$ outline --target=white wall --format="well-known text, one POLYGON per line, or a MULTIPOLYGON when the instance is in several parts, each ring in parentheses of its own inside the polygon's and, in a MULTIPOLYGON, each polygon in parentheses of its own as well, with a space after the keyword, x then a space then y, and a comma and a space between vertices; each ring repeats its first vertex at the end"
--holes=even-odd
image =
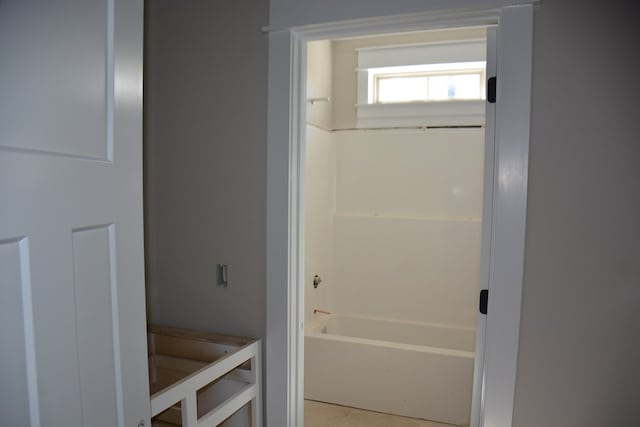
POLYGON ((327 100, 320 100, 307 103, 307 122, 321 128, 328 130, 332 129, 332 107, 333 103, 332 84, 333 79, 332 66, 333 61, 332 50, 332 42, 329 40, 310 41, 307 45, 307 99, 310 100, 326 98, 327 100))
POLYGON ((307 49, 307 99, 320 98, 328 98, 328 101, 321 101, 307 104, 306 150, 305 189, 305 267, 305 272, 302 286, 305 297, 305 323, 312 321, 314 309, 331 310, 330 295, 333 284, 332 278, 333 216, 335 208, 335 188, 336 162, 334 136, 330 131, 332 126, 332 42, 328 40, 308 42, 307 49), (318 288, 313 287, 313 275, 319 275, 322 281, 318 288))
POLYGON ((333 218, 335 207, 335 179, 336 173, 335 166, 336 162, 334 136, 331 132, 324 130, 312 125, 307 125, 306 152, 305 195, 305 273, 303 285, 305 296, 305 323, 309 323, 314 317, 313 310, 317 308, 323 310, 332 310, 331 295, 334 284, 332 272, 333 240, 333 218), (323 280, 317 288, 313 288, 313 277, 316 273, 323 280))
POLYGON ((482 213, 483 129, 477 128, 462 129, 411 129, 367 130, 336 132, 337 174, 336 210, 338 214, 353 215, 395 216, 437 219, 479 219, 482 213))
POLYGON ((331 307, 339 313, 475 327, 479 281, 483 161, 483 129, 445 129, 407 130, 348 131, 334 133, 337 159, 336 212, 333 222, 333 275, 331 307))
POLYGON ((347 314, 436 323, 473 328, 475 324, 479 283, 484 129, 377 130, 329 132, 307 125, 305 228, 305 322, 311 321, 314 307, 347 314), (313 274, 319 274, 324 280, 316 290, 312 286, 313 274))

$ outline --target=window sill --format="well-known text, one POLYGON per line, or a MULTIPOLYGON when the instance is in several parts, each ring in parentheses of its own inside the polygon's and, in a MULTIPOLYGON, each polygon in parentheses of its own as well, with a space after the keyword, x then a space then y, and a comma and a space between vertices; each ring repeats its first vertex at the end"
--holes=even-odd
POLYGON ((359 128, 394 127, 421 126, 485 126, 485 100, 458 100, 456 101, 441 101, 418 103, 370 104, 356 105, 357 113, 357 124, 359 128))

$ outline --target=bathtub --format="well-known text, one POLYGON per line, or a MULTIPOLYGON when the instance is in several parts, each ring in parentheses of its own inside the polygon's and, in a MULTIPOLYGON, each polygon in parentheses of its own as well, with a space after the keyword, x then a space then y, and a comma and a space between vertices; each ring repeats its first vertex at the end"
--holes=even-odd
POLYGON ((436 421, 462 426, 469 424, 473 374, 475 330, 470 328, 459 328, 440 325, 335 314, 317 314, 315 319, 305 327, 305 398, 386 413, 436 421))

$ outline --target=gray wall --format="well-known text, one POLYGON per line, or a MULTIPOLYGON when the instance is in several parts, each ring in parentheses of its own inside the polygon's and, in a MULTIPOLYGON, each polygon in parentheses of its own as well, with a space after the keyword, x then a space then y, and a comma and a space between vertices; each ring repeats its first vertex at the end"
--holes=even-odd
MULTIPOLYGON (((336 0, 270 0, 271 18, 270 26, 274 28, 285 28, 295 25, 306 25, 319 23, 379 16, 383 15, 396 14, 424 13, 425 10, 442 10, 469 9, 468 0, 336 0)), ((504 3, 519 3, 515 0, 473 0, 478 9, 500 7, 504 3)))
POLYGON ((151 0, 146 2, 145 123, 145 168, 148 304, 149 320, 162 324, 263 338, 265 329, 265 258, 267 39, 260 28, 268 23, 268 4, 266 0, 252 1, 251 5, 231 0, 151 0), (229 264, 229 288, 215 288, 215 263, 229 264))
POLYGON ((542 1, 535 15, 532 130, 531 137, 525 274, 514 425, 518 427, 558 426, 571 427, 639 425, 638 406, 640 399, 640 89, 638 82, 638 50, 640 9, 631 2, 556 1, 542 1))
MULTIPOLYGON (((524 291, 514 425, 518 427, 548 426, 571 427, 637 425, 640 374, 640 89, 624 84, 636 77, 639 9, 630 2, 597 2, 548 0, 537 7, 535 18, 532 133, 524 291)), ((146 119, 148 267, 151 320, 168 324, 260 336, 264 334, 266 123, 266 77, 267 41, 258 30, 267 20, 267 2, 203 1, 147 1, 147 72, 145 84, 146 119), (226 290, 213 287, 213 265, 218 262, 229 262, 231 286, 226 290)))

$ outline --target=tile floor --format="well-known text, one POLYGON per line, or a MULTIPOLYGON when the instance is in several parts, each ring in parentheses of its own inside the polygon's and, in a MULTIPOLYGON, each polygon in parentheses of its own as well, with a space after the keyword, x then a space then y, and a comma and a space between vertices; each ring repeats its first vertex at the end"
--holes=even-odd
POLYGON ((305 400, 304 413, 304 426, 307 427, 454 427, 453 425, 380 413, 315 401, 305 400))

